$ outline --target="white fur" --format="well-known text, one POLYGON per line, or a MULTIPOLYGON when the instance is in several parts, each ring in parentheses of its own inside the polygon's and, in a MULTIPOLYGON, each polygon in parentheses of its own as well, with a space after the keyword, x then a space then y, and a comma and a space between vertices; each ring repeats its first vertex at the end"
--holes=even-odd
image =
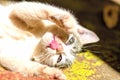
POLYGON ((89 43, 96 42, 99 40, 95 33, 80 26, 75 18, 69 11, 45 4, 32 2, 22 2, 20 3, 12 4, 8 6, 4 7, 5 6, 0 6, 0 12, 1 10, 0 17, 0 64, 10 70, 14 71, 19 72, 26 75, 39 75, 40 73, 44 73, 50 76, 53 76, 60 80, 65 80, 66 78, 64 74, 59 70, 55 68, 51 68, 45 65, 54 66, 58 66, 58 67, 62 65, 63 67, 71 65, 73 62, 75 57, 74 56, 71 52, 71 51, 75 45, 77 45, 78 44, 66 45, 65 43, 68 39, 69 35, 71 34, 78 35, 73 37, 80 43, 80 49, 82 45, 89 43), (59 52, 48 47, 50 42, 53 40, 53 34, 57 35, 55 37, 56 41, 62 44, 63 50, 59 52), (59 59, 60 55, 63 57, 61 59, 58 63, 57 60, 59 59), (32 57, 34 60, 33 62, 31 59, 32 57))

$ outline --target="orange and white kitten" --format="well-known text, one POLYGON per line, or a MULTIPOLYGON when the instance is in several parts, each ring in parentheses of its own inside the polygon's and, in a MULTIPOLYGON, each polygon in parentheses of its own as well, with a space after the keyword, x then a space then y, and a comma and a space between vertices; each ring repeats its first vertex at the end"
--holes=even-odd
POLYGON ((73 15, 68 11, 64 9, 58 8, 57 7, 46 4, 34 2, 21 2, 19 3, 11 4, 7 6, 0 6, 0 65, 1 65, 8 69, 12 71, 19 72, 25 75, 39 75, 43 73, 53 77, 59 80, 66 80, 66 76, 58 69, 52 67, 57 67, 61 68, 68 67, 73 63, 75 57, 75 53, 81 50, 81 48, 84 44, 91 43, 99 41, 99 39, 94 32, 90 31, 79 25, 77 21, 73 15))

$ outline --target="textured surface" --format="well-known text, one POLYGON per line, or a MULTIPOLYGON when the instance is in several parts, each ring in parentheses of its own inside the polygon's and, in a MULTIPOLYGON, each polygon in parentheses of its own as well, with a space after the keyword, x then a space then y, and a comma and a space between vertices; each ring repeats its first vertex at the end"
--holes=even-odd
POLYGON ((16 72, 13 72, 5 70, 4 68, 0 66, 0 80, 51 80, 49 79, 48 79, 43 76, 38 77, 34 76, 32 76, 26 77, 16 72))
MULTIPOLYGON (((109 66, 103 61, 98 57, 96 56, 92 53, 88 51, 87 52, 79 53, 77 59, 76 59, 74 64, 70 67, 64 70, 65 73, 68 78, 68 80, 120 80, 120 76, 119 73, 118 73, 113 69, 109 66)), ((114 59, 115 61, 115 58, 111 59, 112 58, 108 58, 108 60, 112 60, 114 59)))

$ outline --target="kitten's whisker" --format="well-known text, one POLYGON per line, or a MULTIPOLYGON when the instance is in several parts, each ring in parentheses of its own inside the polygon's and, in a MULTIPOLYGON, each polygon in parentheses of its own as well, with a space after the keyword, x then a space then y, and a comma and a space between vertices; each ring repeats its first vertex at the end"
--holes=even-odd
POLYGON ((41 54, 39 57, 41 63, 42 63, 48 58, 45 56, 48 56, 48 54, 41 54))
POLYGON ((101 45, 93 44, 95 45, 86 45, 81 48, 84 49, 94 47, 101 47, 101 45))
POLYGON ((89 50, 87 49, 83 48, 85 49, 80 49, 82 50, 78 52, 85 52, 89 50))
POLYGON ((79 52, 84 52, 89 51, 93 53, 102 53, 102 51, 94 51, 86 49, 83 49, 79 52))
POLYGON ((50 58, 52 55, 53 54, 49 55, 51 54, 46 54, 44 57, 45 61, 49 59, 47 58, 50 58))
POLYGON ((97 51, 91 51, 89 52, 96 53, 101 53, 103 52, 97 51))

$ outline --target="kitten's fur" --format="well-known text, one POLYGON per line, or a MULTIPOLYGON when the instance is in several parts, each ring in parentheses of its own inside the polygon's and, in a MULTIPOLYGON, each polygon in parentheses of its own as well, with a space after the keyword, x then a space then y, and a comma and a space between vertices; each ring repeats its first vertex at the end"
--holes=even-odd
POLYGON ((95 33, 80 26, 73 15, 68 11, 46 4, 31 2, 19 2, 21 3, 12 4, 6 7, 0 6, 0 57, 0 64, 6 68, 13 71, 19 72, 23 74, 30 75, 38 75, 42 73, 46 74, 50 76, 55 77, 60 80, 62 80, 66 79, 65 75, 59 70, 51 67, 66 67, 70 66, 73 62, 75 53, 80 50, 81 46, 88 43, 96 42, 99 40, 95 33), (53 66, 49 67, 45 65, 53 66))

